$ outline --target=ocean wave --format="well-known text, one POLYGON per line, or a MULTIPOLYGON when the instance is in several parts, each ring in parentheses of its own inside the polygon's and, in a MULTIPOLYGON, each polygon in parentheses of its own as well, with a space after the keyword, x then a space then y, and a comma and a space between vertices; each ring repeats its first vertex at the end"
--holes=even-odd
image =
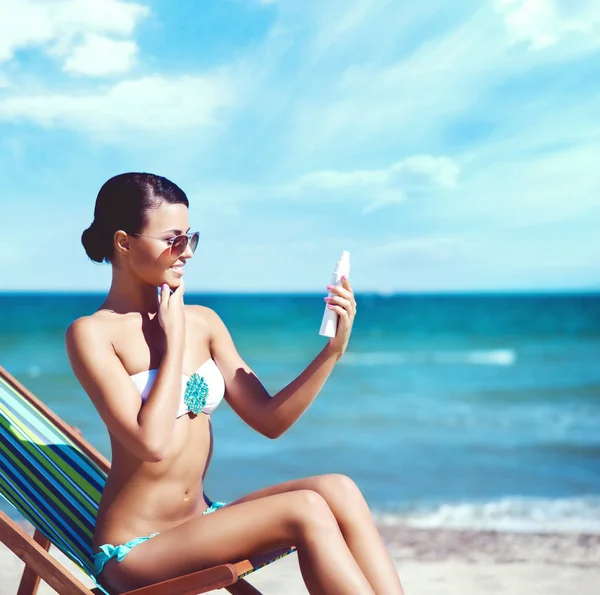
POLYGON ((497 349, 493 350, 447 351, 396 351, 366 352, 362 353, 354 352, 347 352, 339 363, 356 366, 370 366, 393 365, 433 363, 440 364, 462 364, 504 366, 513 366, 517 359, 516 351, 510 349, 497 349))
POLYGON ((446 503, 430 508, 419 507, 415 509, 396 513, 386 512, 375 512, 376 519, 380 524, 391 525, 403 524, 419 528, 469 529, 520 532, 567 532, 600 533, 600 495, 559 499, 508 497, 493 501, 481 502, 446 503))

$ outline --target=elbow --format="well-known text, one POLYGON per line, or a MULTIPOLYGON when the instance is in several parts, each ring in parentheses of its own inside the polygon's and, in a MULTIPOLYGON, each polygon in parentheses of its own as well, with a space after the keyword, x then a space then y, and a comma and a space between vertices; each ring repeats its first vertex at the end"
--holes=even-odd
POLYGON ((164 452, 156 450, 146 450, 143 455, 143 460, 147 462, 161 462, 164 457, 164 452))
POLYGON ((135 439, 135 444, 132 444, 132 450, 143 462, 161 462, 166 456, 168 448, 168 441, 166 437, 161 436, 158 432, 142 427, 138 419, 138 426, 135 439))
POLYGON ((284 433, 286 429, 282 427, 278 427, 273 425, 269 425, 263 430, 262 434, 266 437, 273 440, 280 437, 284 433))
POLYGON ((166 452, 166 447, 154 444, 144 444, 142 450, 140 454, 141 458, 146 462, 161 462, 165 458, 166 452))

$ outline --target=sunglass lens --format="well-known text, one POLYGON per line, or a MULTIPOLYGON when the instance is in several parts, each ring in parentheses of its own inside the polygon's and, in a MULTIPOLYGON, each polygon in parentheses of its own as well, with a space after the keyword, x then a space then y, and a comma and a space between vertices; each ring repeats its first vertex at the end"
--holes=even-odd
MULTIPOLYGON (((171 246, 172 256, 179 257, 185 251, 188 243, 188 236, 184 235, 176 237, 173 242, 171 246)), ((195 252, 199 239, 199 232, 195 232, 189 240, 190 246, 192 253, 195 252)))
POLYGON ((186 235, 176 236, 171 246, 171 252, 173 256, 178 257, 185 251, 187 244, 188 239, 186 235))
POLYGON ((192 236, 190 240, 190 247, 192 251, 192 253, 194 253, 197 247, 199 239, 199 232, 195 232, 192 236))

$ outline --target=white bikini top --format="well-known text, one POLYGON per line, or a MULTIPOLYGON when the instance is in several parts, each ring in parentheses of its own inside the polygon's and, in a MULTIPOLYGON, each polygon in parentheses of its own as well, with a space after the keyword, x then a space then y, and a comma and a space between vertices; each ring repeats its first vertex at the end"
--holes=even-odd
MULTIPOLYGON (((204 413, 209 414, 216 409, 223 398, 225 390, 225 384, 224 379, 214 360, 211 358, 201 365, 193 376, 197 379, 196 375, 200 376, 199 381, 204 388, 204 393, 206 396, 206 400, 201 410, 204 413)), ((129 376, 132 380, 141 394, 142 401, 145 402, 154 381, 158 369, 152 369, 129 376)), ((182 388, 180 404, 177 417, 184 415, 190 411, 184 399, 190 377, 186 375, 182 374, 182 388)))

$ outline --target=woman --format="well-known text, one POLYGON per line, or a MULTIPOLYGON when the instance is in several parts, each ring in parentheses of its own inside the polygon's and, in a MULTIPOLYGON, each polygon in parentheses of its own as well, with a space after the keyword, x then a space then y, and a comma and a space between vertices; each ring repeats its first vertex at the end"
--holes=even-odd
POLYGON ((211 413, 223 397, 248 425, 271 439, 284 433, 310 405, 347 346, 357 306, 348 280, 332 290, 329 306, 340 315, 337 337, 331 339, 303 373, 272 397, 239 355, 222 320, 211 308, 184 304, 184 266, 195 250, 199 234, 189 232, 187 197, 179 187, 163 177, 136 172, 114 176, 103 185, 97 197, 93 223, 82 235, 83 246, 91 260, 112 263, 112 283, 105 301, 97 311, 74 321, 66 331, 66 348, 74 372, 108 428, 112 451, 112 465, 101 500, 93 542, 97 578, 104 587, 120 592, 283 546, 296 545, 303 578, 310 594, 402 594, 402 589, 393 563, 375 527, 368 507, 356 485, 346 476, 330 475, 305 478, 265 488, 225 505, 205 500, 202 484, 212 453, 211 413))

